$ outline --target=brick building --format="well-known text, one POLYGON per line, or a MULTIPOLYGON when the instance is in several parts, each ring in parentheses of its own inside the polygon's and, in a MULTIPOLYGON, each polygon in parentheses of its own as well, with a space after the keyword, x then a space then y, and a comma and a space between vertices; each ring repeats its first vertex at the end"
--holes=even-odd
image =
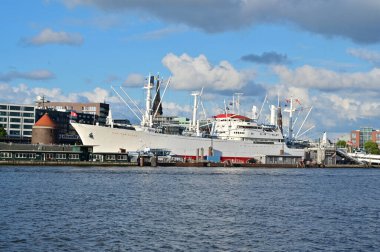
POLYGON ((358 148, 363 149, 366 142, 371 141, 376 142, 380 147, 380 130, 374 130, 373 128, 369 127, 364 127, 359 130, 355 130, 351 131, 351 137, 350 137, 352 145, 354 148, 358 148))

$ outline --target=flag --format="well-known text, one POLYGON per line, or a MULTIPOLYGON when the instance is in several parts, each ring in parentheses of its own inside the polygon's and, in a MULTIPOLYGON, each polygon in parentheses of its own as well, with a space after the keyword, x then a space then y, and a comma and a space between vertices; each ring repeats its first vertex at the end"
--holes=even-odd
POLYGON ((72 111, 70 113, 71 118, 72 117, 77 117, 78 116, 76 112, 72 111))

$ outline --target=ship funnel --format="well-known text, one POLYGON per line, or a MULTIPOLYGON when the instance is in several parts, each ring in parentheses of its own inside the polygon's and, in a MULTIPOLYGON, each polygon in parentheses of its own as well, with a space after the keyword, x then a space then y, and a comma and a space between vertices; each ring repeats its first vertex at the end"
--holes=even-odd
POLYGON ((270 123, 271 125, 275 125, 276 127, 277 123, 277 112, 278 114, 276 106, 272 105, 270 107, 271 114, 270 115, 270 123))
POLYGON ((281 107, 280 105, 277 109, 277 126, 280 130, 282 134, 283 133, 282 116, 281 107))
POLYGON ((109 109, 109 112, 107 117, 106 118, 106 125, 109 125, 112 129, 113 127, 113 119, 111 109, 109 109))
POLYGON ((254 104, 252 107, 252 118, 253 120, 257 120, 258 118, 257 108, 254 104))

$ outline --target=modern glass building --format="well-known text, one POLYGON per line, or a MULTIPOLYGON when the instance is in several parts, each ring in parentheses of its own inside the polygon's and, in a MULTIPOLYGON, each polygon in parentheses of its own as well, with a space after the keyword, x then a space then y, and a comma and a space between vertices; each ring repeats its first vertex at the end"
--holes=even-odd
POLYGON ((10 104, 0 103, 0 127, 2 127, 6 130, 8 137, 15 138, 31 138, 32 134, 32 128, 34 124, 35 120, 35 106, 31 105, 10 104))

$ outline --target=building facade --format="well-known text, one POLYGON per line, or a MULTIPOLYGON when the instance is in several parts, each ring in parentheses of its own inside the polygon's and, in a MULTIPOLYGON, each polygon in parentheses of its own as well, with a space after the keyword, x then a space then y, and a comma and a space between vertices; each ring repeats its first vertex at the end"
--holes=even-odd
POLYGON ((33 105, 11 104, 0 103, 0 127, 2 127, 6 130, 8 138, 31 138, 32 134, 32 128, 35 122, 35 108, 33 105))
POLYGON ((364 144, 369 141, 376 142, 380 147, 380 130, 376 130, 370 127, 364 127, 359 130, 355 130, 351 131, 351 142, 353 147, 356 148, 364 149, 364 144))
POLYGON ((109 113, 109 104, 105 103, 86 103, 64 102, 59 102, 41 101, 37 101, 37 107, 41 109, 46 109, 60 111, 74 111, 77 113, 81 113, 85 114, 94 115, 95 117, 96 122, 100 124, 101 125, 105 125, 106 123, 106 119, 109 113))

